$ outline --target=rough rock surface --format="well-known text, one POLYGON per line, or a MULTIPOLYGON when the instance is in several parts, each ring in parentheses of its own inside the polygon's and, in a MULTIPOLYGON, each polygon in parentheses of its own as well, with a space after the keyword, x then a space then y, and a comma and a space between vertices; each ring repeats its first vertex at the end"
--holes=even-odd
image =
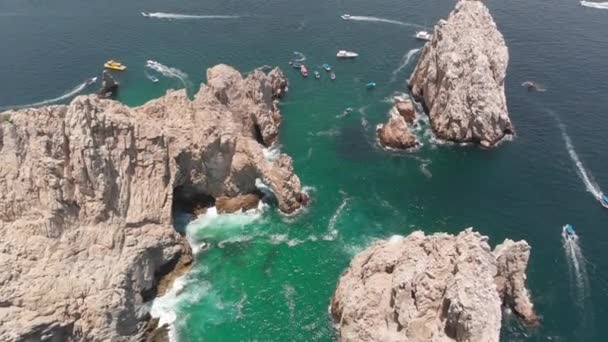
POLYGON ((232 213, 241 210, 245 211, 252 209, 257 208, 260 200, 259 196, 255 194, 246 194, 233 197, 227 197, 223 196, 216 199, 215 205, 218 213, 232 213))
POLYGON ((184 270, 189 261, 190 251, 185 241, 172 227, 172 203, 182 192, 212 198, 255 192, 258 178, 273 190, 281 211, 291 212, 299 208, 302 197, 300 182, 293 170, 291 158, 284 154, 271 161, 264 157, 263 148, 276 140, 281 116, 274 101, 285 92, 287 82, 278 68, 267 75, 258 69, 245 79, 235 70, 223 64, 208 70, 208 85, 202 85, 194 100, 189 99, 184 91, 169 91, 166 95, 137 108, 130 108, 114 101, 101 99, 94 95, 77 97, 70 104, 9 112, 11 119, 0 122, 0 279, 0 341, 129 341, 138 339, 144 333, 149 316, 142 304, 154 297, 159 278, 177 266, 184 270))
POLYGON ((400 100, 395 103, 395 108, 398 113, 403 117, 408 124, 413 124, 416 118, 416 113, 414 105, 411 100, 400 100))
POLYGON ((507 135, 513 133, 513 128, 508 115, 504 87, 508 58, 508 51, 504 40, 487 8, 481 1, 469 0, 460 0, 446 21, 441 19, 435 27, 432 40, 426 44, 416 67, 409 81, 413 96, 423 102, 428 113, 433 130, 439 138, 452 141, 477 143, 485 147, 492 147, 507 135))
POLYGON ((354 257, 349 267, 341 276, 331 304, 331 315, 338 326, 340 341, 471 341, 488 342, 499 341, 502 315, 501 305, 508 305, 529 323, 535 323, 537 318, 525 287, 525 272, 531 248, 525 241, 514 242, 507 240, 492 251, 485 236, 468 229, 455 236, 443 233, 426 236, 423 232, 417 231, 406 237, 394 237, 387 241, 379 241, 354 257))
POLYGON ((377 131, 378 141, 382 146, 395 149, 405 149, 415 147, 418 143, 416 138, 412 133, 404 118, 398 114, 392 114, 388 122, 378 126, 377 131))

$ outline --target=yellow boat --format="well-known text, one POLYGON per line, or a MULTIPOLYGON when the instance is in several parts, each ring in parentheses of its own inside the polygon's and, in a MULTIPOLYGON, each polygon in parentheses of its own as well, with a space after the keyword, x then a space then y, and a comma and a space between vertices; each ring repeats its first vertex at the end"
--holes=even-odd
POLYGON ((122 71, 126 70, 126 66, 121 63, 117 61, 112 60, 108 60, 104 65, 105 68, 118 71, 122 71))

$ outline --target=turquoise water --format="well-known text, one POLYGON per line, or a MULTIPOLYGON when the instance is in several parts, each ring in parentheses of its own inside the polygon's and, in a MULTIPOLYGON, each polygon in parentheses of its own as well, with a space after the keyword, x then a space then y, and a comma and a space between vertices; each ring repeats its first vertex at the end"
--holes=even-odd
POLYGON ((417 56, 394 75, 407 53, 422 46, 412 37, 417 27, 381 22, 340 20, 341 13, 397 20, 406 24, 430 26, 450 11, 454 2, 432 1, 197 1, 165 2, 108 1, 97 3, 57 0, 52 2, 5 0, 0 3, 0 64, 0 107, 32 103, 56 98, 99 72, 102 62, 113 57, 126 63, 130 70, 119 76, 122 86, 118 99, 130 105, 140 105, 174 87, 183 87, 179 80, 162 77, 158 84, 151 83, 144 74, 145 60, 152 59, 187 73, 191 94, 205 77, 205 69, 217 63, 228 63, 245 72, 264 64, 282 66, 291 83, 289 93, 282 103, 281 151, 294 157, 296 171, 313 196, 312 207, 294 217, 286 217, 267 207, 262 214, 202 218, 188 226, 195 239, 209 240, 213 248, 198 254, 196 264, 173 306, 177 313, 176 330, 180 341, 286 341, 329 341, 335 337, 326 311, 338 277, 355 253, 375 240, 416 230, 456 232, 472 225, 498 243, 505 238, 526 239, 533 247, 527 280, 543 325, 530 331, 508 317, 502 334, 505 341, 607 341, 608 334, 600 325, 608 320, 608 233, 605 222, 608 211, 600 207, 583 182, 558 125, 559 118, 590 182, 608 190, 606 133, 608 100, 608 63, 608 11, 582 7, 576 1, 486 2, 511 49, 506 88, 509 108, 518 137, 493 151, 434 143, 426 135, 422 150, 403 154, 380 151, 374 145, 374 126, 386 120, 390 104, 385 100, 404 91, 417 56), (295 50, 305 53, 309 67, 331 62, 339 79, 303 79, 286 64, 295 50), (565 223, 574 224, 580 236, 582 279, 577 279, 558 232, 565 223), (239 15, 232 19, 161 20, 141 17, 140 11, 206 15, 239 15), (530 78, 547 86, 546 93, 528 93, 519 85, 530 78), (356 61, 336 61, 335 52, 342 47, 361 53, 356 61), (346 106, 356 109, 351 115, 339 117, 346 106), (374 80, 379 86, 368 92, 364 85, 374 80))

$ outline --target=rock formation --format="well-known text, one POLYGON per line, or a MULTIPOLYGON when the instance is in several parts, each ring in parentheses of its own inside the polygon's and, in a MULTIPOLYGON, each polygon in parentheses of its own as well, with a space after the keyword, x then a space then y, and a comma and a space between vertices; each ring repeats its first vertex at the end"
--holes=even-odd
POLYGON ((144 334, 149 316, 143 304, 155 297, 159 278, 178 266, 182 271, 191 260, 190 250, 185 241, 172 227, 172 213, 179 205, 178 198, 206 199, 211 206, 218 197, 233 197, 256 192, 256 178, 274 191, 279 208, 286 213, 300 208, 303 197, 299 179, 294 173, 291 158, 283 154, 273 160, 266 159, 262 150, 277 140, 280 117, 275 101, 285 93, 287 82, 281 71, 276 69, 267 74, 257 69, 245 79, 235 70, 223 64, 207 70, 208 85, 203 85, 191 101, 184 91, 170 91, 164 96, 137 108, 130 108, 112 100, 101 99, 94 95, 76 97, 70 104, 7 112, 11 119, 0 121, 0 267, 0 341, 135 341, 144 334))
POLYGON ((416 67, 409 81, 412 93, 415 98, 422 101, 428 113, 433 130, 439 138, 451 141, 477 143, 485 147, 492 147, 507 135, 513 133, 513 128, 508 115, 504 87, 508 58, 508 51, 504 40, 487 8, 481 1, 469 0, 460 0, 446 21, 441 19, 435 27, 432 40, 426 44, 416 67))
POLYGON ((418 142, 412 131, 411 133, 410 125, 414 124, 416 113, 413 103, 409 100, 397 100, 391 114, 388 122, 377 127, 377 134, 380 145, 384 147, 396 149, 406 149, 418 146, 418 142))
POLYGON ((104 70, 102 74, 102 84, 100 88, 97 93, 100 97, 105 98, 110 98, 115 95, 118 89, 119 84, 107 70, 104 70))
POLYGON ((492 251, 485 236, 468 229, 455 236, 443 233, 427 236, 419 230, 406 237, 394 237, 387 241, 379 241, 354 257, 349 267, 341 276, 331 304, 331 314, 339 330, 340 341, 471 341, 488 342, 499 341, 502 315, 501 305, 509 306, 529 324, 535 324, 537 319, 525 285, 525 274, 531 247, 524 241, 515 242, 507 240, 492 251))

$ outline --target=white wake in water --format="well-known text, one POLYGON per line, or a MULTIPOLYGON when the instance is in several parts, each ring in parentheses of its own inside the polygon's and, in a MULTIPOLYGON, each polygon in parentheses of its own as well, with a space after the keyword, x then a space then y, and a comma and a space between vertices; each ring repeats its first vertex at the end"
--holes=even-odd
POLYGON ((408 65, 411 60, 412 57, 422 49, 418 48, 417 49, 413 49, 408 51, 402 58, 399 67, 392 72, 391 82, 394 82, 398 73, 402 70, 408 65))
POLYGON ((560 121, 558 124, 560 128, 568 152, 577 169, 577 173, 583 182, 588 192, 592 193, 595 198, 599 200, 602 196, 602 192, 598 185, 593 181, 590 175, 580 160, 572 144, 572 142, 566 131, 565 127, 560 121))
POLYGON ((589 281, 586 269, 586 261, 581 250, 578 237, 571 239, 563 238, 563 247, 565 252, 569 270, 571 278, 573 278, 576 289, 576 302, 581 306, 585 306, 585 301, 589 294, 589 281))
POLYGON ((296 51, 293 52, 293 53, 296 58, 292 61, 298 62, 302 62, 306 61, 306 57, 303 53, 296 51))
POLYGON ((331 241, 335 240, 338 234, 338 230, 335 228, 337 221, 339 218, 345 207, 347 206, 349 199, 348 197, 344 197, 344 199, 330 219, 328 226, 328 232, 327 234, 323 236, 323 240, 330 241, 331 241))
POLYGON ((162 64, 156 61, 148 60, 146 64, 146 67, 156 71, 166 77, 171 78, 178 79, 184 86, 187 90, 189 84, 188 75, 179 69, 170 67, 162 64))
POLYGON ((426 27, 420 25, 411 23, 403 22, 395 20, 388 19, 375 17, 371 16, 350 16, 347 18, 342 18, 345 20, 363 21, 370 22, 378 22, 392 24, 396 25, 414 27, 424 28, 426 27))
POLYGON ((241 17, 236 15, 196 15, 180 14, 172 13, 154 12, 152 13, 142 12, 142 16, 151 18, 164 19, 237 19, 241 17))
POLYGON ((56 103, 70 98, 76 95, 81 92, 89 85, 95 82, 97 78, 92 78, 80 84, 71 90, 58 97, 41 101, 39 102, 28 104, 23 105, 11 106, 0 107, 0 111, 12 109, 16 110, 25 108, 42 106, 56 103))
POLYGON ((580 3, 582 6, 599 9, 608 9, 608 2, 600 2, 584 1, 580 1, 580 3))

